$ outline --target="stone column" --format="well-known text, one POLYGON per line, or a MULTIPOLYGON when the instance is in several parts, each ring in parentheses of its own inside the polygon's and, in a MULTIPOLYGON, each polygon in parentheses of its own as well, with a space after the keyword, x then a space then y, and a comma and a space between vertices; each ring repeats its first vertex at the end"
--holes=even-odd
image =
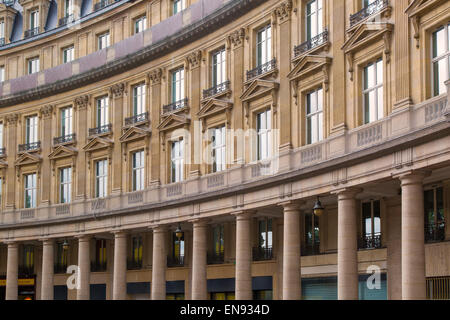
POLYGON ((401 280, 401 236, 402 232, 401 223, 401 200, 399 196, 386 201, 388 206, 387 219, 387 266, 388 300, 401 300, 402 295, 401 280))
POLYGON ((54 276, 54 241, 51 239, 44 239, 43 242, 42 265, 42 273, 41 296, 41 300, 54 300, 54 280, 53 282, 54 276))
POLYGON ((207 287, 206 270, 207 248, 207 230, 208 226, 205 220, 194 220, 193 223, 193 248, 192 271, 192 300, 207 300, 207 287))
POLYGON ((14 242, 10 242, 8 245, 7 266, 6 285, 6 300, 18 300, 18 261, 19 249, 18 244, 14 242))
POLYGON ((357 250, 357 209, 355 195, 360 192, 360 190, 354 189, 345 189, 337 192, 338 198, 338 300, 358 300, 358 273, 357 250))
POLYGON ((126 290, 126 280, 127 264, 126 266, 127 258, 127 232, 116 232, 114 235, 115 239, 114 246, 114 258, 113 291, 113 300, 125 300, 127 295, 126 290))
POLYGON ((166 300, 166 277, 167 255, 166 239, 167 231, 165 227, 161 226, 153 228, 153 255, 151 291, 151 296, 152 300, 166 300))
POLYGON ((236 283, 235 288, 235 296, 236 300, 251 300, 253 295, 252 292, 252 287, 251 266, 252 262, 251 239, 251 217, 254 212, 248 211, 241 211, 236 213, 236 252, 235 279, 236 283))
POLYGON ((79 275, 78 273, 80 287, 77 291, 77 300, 90 300, 90 236, 84 235, 78 237, 79 246, 78 249, 78 259, 79 275))
POLYGON ((283 206, 284 213, 283 248, 283 294, 282 296, 283 300, 301 300, 301 281, 300 258, 300 216, 299 203, 291 202, 287 202, 280 205, 283 206))
POLYGON ((401 225, 402 223, 401 250, 402 294, 402 300, 407 300, 426 299, 425 257, 424 230, 424 211, 423 180, 426 174, 419 172, 400 176, 402 194, 401 225))

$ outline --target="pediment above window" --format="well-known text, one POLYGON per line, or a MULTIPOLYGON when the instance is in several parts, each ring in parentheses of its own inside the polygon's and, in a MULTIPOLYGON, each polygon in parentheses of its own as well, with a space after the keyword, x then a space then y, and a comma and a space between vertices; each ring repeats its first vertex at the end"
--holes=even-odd
POLYGON ((268 94, 273 94, 273 92, 278 90, 279 86, 279 83, 274 81, 265 80, 257 79, 252 82, 243 93, 240 98, 244 102, 248 102, 255 99, 268 94))
POLYGON ((151 134, 151 130, 146 128, 134 127, 130 127, 125 131, 119 139, 122 143, 124 143, 144 138, 150 135, 151 134))
POLYGON ((171 114, 162 121, 158 127, 159 130, 163 132, 166 131, 174 129, 179 127, 184 126, 190 123, 190 119, 186 116, 182 115, 171 114))
POLYGON ((15 166, 20 166, 32 164, 36 164, 41 162, 42 160, 42 158, 37 154, 32 153, 24 152, 17 158, 15 162, 15 166))
POLYGON ((291 81, 298 81, 307 76, 313 73, 318 72, 326 72, 325 68, 332 63, 332 58, 326 56, 314 55, 307 55, 296 61, 294 66, 287 76, 291 81))
POLYGON ((221 113, 233 107, 233 103, 229 101, 225 100, 217 99, 211 99, 204 103, 197 115, 201 119, 207 117, 212 116, 216 114, 221 113))
POLYGON ((74 148, 73 147, 60 145, 55 148, 51 154, 50 152, 49 158, 52 160, 54 160, 62 158, 72 157, 76 155, 77 154, 77 150, 74 148))
POLYGON ((111 148, 113 144, 113 141, 109 139, 101 137, 95 137, 86 144, 83 148, 86 152, 91 152, 107 148, 111 148))

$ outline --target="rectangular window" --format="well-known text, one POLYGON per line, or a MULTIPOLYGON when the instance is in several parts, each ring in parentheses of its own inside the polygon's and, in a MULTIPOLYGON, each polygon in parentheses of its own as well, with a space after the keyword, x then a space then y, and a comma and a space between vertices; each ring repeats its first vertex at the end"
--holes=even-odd
POLYGON ((436 30, 432 35, 432 51, 433 56, 432 58, 433 88, 433 92, 434 96, 436 96, 445 93, 447 90, 444 82, 450 78, 450 23, 436 30))
POLYGON ((37 56, 36 58, 32 58, 28 60, 28 74, 31 74, 39 72, 40 68, 39 63, 39 59, 37 56))
POLYGON ((320 243, 319 222, 319 218, 312 213, 305 213, 305 246, 302 251, 302 255, 306 256, 309 255, 315 255, 319 254, 320 249, 320 243))
MULTIPOLYGON (((4 127, 2 121, 0 124, 0 149, 2 149, 4 148, 3 135, 3 131, 4 127)), ((3 150, 0 150, 1 151, 3 150)))
POLYGON ((108 164, 107 160, 100 160, 95 163, 95 172, 96 176, 95 183, 95 197, 99 198, 106 197, 107 195, 107 190, 108 168, 108 164))
POLYGON ((5 68, 4 66, 0 66, 0 83, 5 81, 5 68))
POLYGON ((258 244, 260 248, 268 248, 268 249, 272 248, 273 243, 272 230, 272 219, 264 219, 258 221, 258 233, 259 235, 258 244))
POLYGON ((31 274, 33 273, 34 265, 34 246, 30 245, 24 245, 23 248, 22 265, 25 269, 25 273, 31 272, 29 273, 31 274))
POLYGON ((146 16, 143 16, 135 20, 134 27, 134 33, 136 34, 141 32, 145 30, 147 26, 147 21, 146 16))
POLYGON ((364 103, 364 124, 379 120, 379 119, 383 118, 384 113, 383 100, 383 62, 381 58, 375 62, 368 64, 364 69, 364 85, 363 89, 364 103))
POLYGON ((61 108, 61 136, 67 136, 72 134, 73 132, 72 127, 72 123, 73 111, 72 107, 61 108))
POLYGON ((212 54, 212 86, 216 86, 225 82, 226 80, 226 53, 225 49, 222 49, 212 54))
POLYGON ((226 151, 226 135, 225 126, 221 126, 211 130, 212 156, 212 172, 217 172, 222 171, 226 169, 226 157, 225 159, 226 151))
POLYGON ((184 68, 179 69, 172 72, 172 90, 171 95, 172 101, 170 102, 176 102, 181 100, 185 98, 184 87, 184 68))
POLYGON ((323 32, 323 27, 322 4, 322 0, 314 0, 307 3, 306 8, 306 40, 310 40, 323 32))
POLYGON ((37 177, 36 173, 32 173, 34 174, 28 174, 24 176, 24 186, 25 190, 24 195, 24 207, 27 208, 35 208, 36 206, 37 194, 37 177))
POLYGON ((223 256, 224 252, 224 225, 221 224, 214 227, 213 228, 213 244, 214 246, 213 251, 216 257, 217 256, 223 256))
POLYGON ((136 116, 145 113, 146 105, 146 85, 143 83, 133 87, 133 116, 136 116))
POLYGON ((104 239, 97 239, 96 242, 96 256, 95 254, 96 261, 99 266, 106 266, 107 257, 106 246, 106 240, 104 239))
POLYGON ((269 158, 271 155, 272 146, 271 127, 271 111, 269 109, 261 113, 257 114, 256 118, 257 122, 257 160, 263 160, 269 158))
POLYGON ((175 264, 179 265, 184 263, 185 247, 184 234, 183 232, 180 238, 177 237, 177 236, 175 232, 173 234, 173 256, 175 264))
POLYGON ((362 0, 363 9, 364 8, 366 8, 371 4, 379 0, 362 0))
POLYGON ((36 116, 26 117, 26 124, 25 143, 28 144, 34 143, 38 142, 38 117, 36 116))
POLYGON ((136 236, 132 238, 132 262, 137 266, 142 264, 143 244, 142 237, 140 236, 136 236))
POLYGON ((70 17, 68 16, 73 15, 73 1, 71 0, 65 0, 64 3, 64 16, 66 17, 70 17))
POLYGON ((173 3, 173 14, 176 14, 180 12, 186 8, 186 0, 174 0, 173 3))
POLYGON ((184 140, 177 140, 179 141, 174 141, 172 142, 171 153, 171 181, 172 183, 179 182, 183 180, 184 172, 184 155, 183 157, 184 151, 184 140))
POLYGON ((71 201, 71 186, 72 172, 72 168, 68 167, 69 168, 64 168, 60 169, 60 187, 59 189, 60 203, 70 203, 71 201))
POLYGON ((132 191, 144 190, 144 186, 145 174, 144 176, 145 170, 145 155, 144 151, 139 151, 132 154, 132 191))
POLYGON ((57 242, 56 245, 56 256, 55 269, 55 273, 64 273, 66 272, 67 264, 67 248, 65 248, 64 243, 65 242, 57 242))
POLYGON ((110 36, 109 32, 107 32, 98 36, 98 50, 101 50, 110 46, 110 36))
POLYGON ((30 29, 34 29, 39 27, 39 11, 37 10, 35 10, 30 12, 30 29))
POLYGON ((109 101, 107 96, 96 99, 98 100, 97 101, 97 127, 101 127, 106 125, 109 124, 109 101))
POLYGON ((372 201, 362 203, 362 236, 361 243, 359 247, 364 249, 369 248, 377 248, 381 247, 381 217, 380 200, 370 200, 372 201))
POLYGON ((63 63, 67 63, 73 61, 74 59, 74 47, 72 46, 64 49, 63 50, 63 63))
POLYGON ((0 23, 0 41, 3 41, 3 43, 0 42, 0 45, 3 45, 5 42, 5 24, 3 20, 1 20, 0 23))
POLYGON ((444 193, 443 186, 424 191, 424 208, 425 240, 426 242, 441 241, 445 240, 445 226, 444 203, 444 193))
POLYGON ((322 87, 306 95, 306 120, 307 140, 307 144, 317 143, 323 139, 323 92, 322 87))
POLYGON ((271 26, 270 24, 258 31, 257 36, 257 66, 260 66, 268 62, 272 59, 271 44, 271 26))

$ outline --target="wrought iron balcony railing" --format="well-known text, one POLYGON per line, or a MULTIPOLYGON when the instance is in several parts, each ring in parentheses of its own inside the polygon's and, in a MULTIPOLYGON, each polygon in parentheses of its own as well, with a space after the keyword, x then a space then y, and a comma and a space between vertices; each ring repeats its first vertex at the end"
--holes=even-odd
POLYGON ((74 14, 69 14, 71 15, 68 15, 64 17, 59 19, 59 26, 62 26, 72 22, 76 19, 74 19, 74 14))
POLYGON ((272 260, 273 256, 272 252, 272 248, 260 247, 253 247, 252 253, 253 255, 253 261, 259 261, 272 260))
POLYGON ((316 243, 312 244, 306 244, 302 246, 301 247, 301 256, 308 256, 319 255, 320 253, 320 245, 319 243, 316 243))
POLYGON ((230 89, 230 81, 228 80, 220 84, 214 86, 208 89, 203 90, 203 98, 205 99, 209 97, 228 90, 230 89))
POLYGON ((323 32, 314 37, 307 41, 306 41, 299 45, 294 47, 294 56, 296 57, 303 53, 308 51, 319 46, 328 42, 328 31, 326 28, 323 32))
POLYGON ((89 129, 89 136, 92 136, 105 133, 110 133, 112 129, 112 124, 107 124, 98 127, 92 128, 89 129))
POLYGON ((53 143, 54 145, 58 145, 75 141, 76 137, 76 134, 74 133, 66 135, 63 136, 57 137, 54 138, 53 143))
POLYGON ((36 150, 40 149, 41 145, 41 142, 39 141, 35 142, 22 144, 19 144, 18 149, 19 152, 23 152, 36 150))
POLYGON ((148 112, 144 112, 144 113, 139 114, 131 117, 125 118, 125 124, 126 126, 131 125, 142 122, 146 121, 149 119, 149 115, 148 112))
POLYGON ((273 59, 265 63, 260 65, 253 69, 246 72, 247 80, 249 80, 263 74, 273 70, 276 69, 276 60, 274 57, 273 59))
POLYGON ((389 1, 387 0, 377 0, 361 10, 354 14, 350 15, 350 25, 351 27, 368 17, 383 10, 384 9, 389 6, 389 1))
POLYGON ((20 267, 19 265, 18 271, 19 275, 24 276, 29 276, 34 274, 34 266, 25 266, 21 265, 20 267))
POLYGON ((363 235, 359 240, 359 246, 358 244, 359 249, 372 249, 381 248, 382 244, 381 239, 381 233, 377 233, 373 235, 363 235))
POLYGON ((106 272, 107 268, 107 263, 105 262, 100 262, 94 261, 96 262, 91 262, 91 272, 106 272))
POLYGON ((0 46, 1 46, 5 45, 6 41, 4 37, 3 37, 1 38, 0 39, 0 46))
POLYGON ((0 148, 0 157, 5 157, 6 155, 6 149, 4 148, 0 148))
POLYGON ((183 267, 184 265, 184 256, 182 255, 178 256, 168 256, 167 259, 167 267, 183 267))
POLYGON ((98 2, 94 5, 94 11, 97 11, 113 3, 115 1, 111 0, 102 0, 98 2))
POLYGON ((179 100, 167 105, 164 105, 163 108, 163 114, 171 113, 172 112, 177 110, 188 106, 188 98, 184 98, 186 99, 179 100))
POLYGON ((24 38, 28 38, 33 36, 39 34, 39 27, 35 27, 37 28, 33 28, 25 31, 24 36, 24 38))
POLYGON ((426 224, 425 227, 425 242, 435 242, 444 241, 445 239, 445 223, 446 222, 442 221, 435 224, 426 224))
POLYGON ((142 260, 138 260, 130 259, 128 260, 127 261, 127 270, 137 270, 142 269, 142 260))
POLYGON ((8 6, 13 6, 15 2, 15 0, 4 0, 0 1, 5 5, 8 6))
POLYGON ((67 269, 67 264, 55 263, 54 266, 54 273, 57 274, 62 274, 66 273, 67 269))
POLYGON ((207 264, 223 264, 224 262, 224 252, 217 252, 209 253, 208 251, 207 256, 207 264))

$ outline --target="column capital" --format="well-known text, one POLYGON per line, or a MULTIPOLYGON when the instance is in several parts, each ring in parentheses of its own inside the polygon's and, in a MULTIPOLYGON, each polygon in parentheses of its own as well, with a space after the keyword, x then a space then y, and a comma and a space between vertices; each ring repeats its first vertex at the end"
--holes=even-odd
POLYGON ((150 225, 148 228, 152 230, 154 234, 155 233, 162 233, 167 232, 168 228, 168 226, 166 225, 161 225, 153 224, 155 225, 150 225))
POLYGON ((92 236, 92 235, 85 234, 81 234, 79 235, 75 235, 74 237, 80 242, 86 242, 91 240, 92 236))
POLYGON ((44 245, 53 245, 55 240, 54 238, 44 237, 37 239, 44 245))
POLYGON ((283 210, 286 211, 296 211, 300 210, 300 206, 304 204, 306 202, 302 200, 288 200, 290 201, 285 201, 278 203, 278 207, 279 206, 283 207, 283 210))
POLYGON ((236 220, 247 220, 251 218, 256 212, 256 210, 238 210, 240 211, 235 211, 230 214, 236 217, 236 220))
POLYGON ((130 233, 127 230, 115 230, 113 231, 110 232, 115 236, 113 237, 117 238, 125 237, 130 233))
POLYGON ((8 246, 8 248, 17 248, 19 244, 17 241, 13 240, 7 240, 2 242, 8 246))
POLYGON ((337 195, 339 200, 350 199, 354 199, 357 194, 362 192, 363 190, 362 188, 350 187, 346 187, 348 188, 343 188, 334 190, 334 191, 330 193, 333 194, 337 195))
POLYGON ((428 176, 431 175, 431 171, 425 170, 413 170, 409 171, 394 175, 392 175, 393 178, 397 178, 401 181, 401 185, 403 186, 413 184, 422 184, 424 179, 428 176))
POLYGON ((211 219, 207 218, 197 218, 193 219, 187 221, 190 223, 192 223, 194 228, 197 227, 203 227, 207 226, 211 219))

